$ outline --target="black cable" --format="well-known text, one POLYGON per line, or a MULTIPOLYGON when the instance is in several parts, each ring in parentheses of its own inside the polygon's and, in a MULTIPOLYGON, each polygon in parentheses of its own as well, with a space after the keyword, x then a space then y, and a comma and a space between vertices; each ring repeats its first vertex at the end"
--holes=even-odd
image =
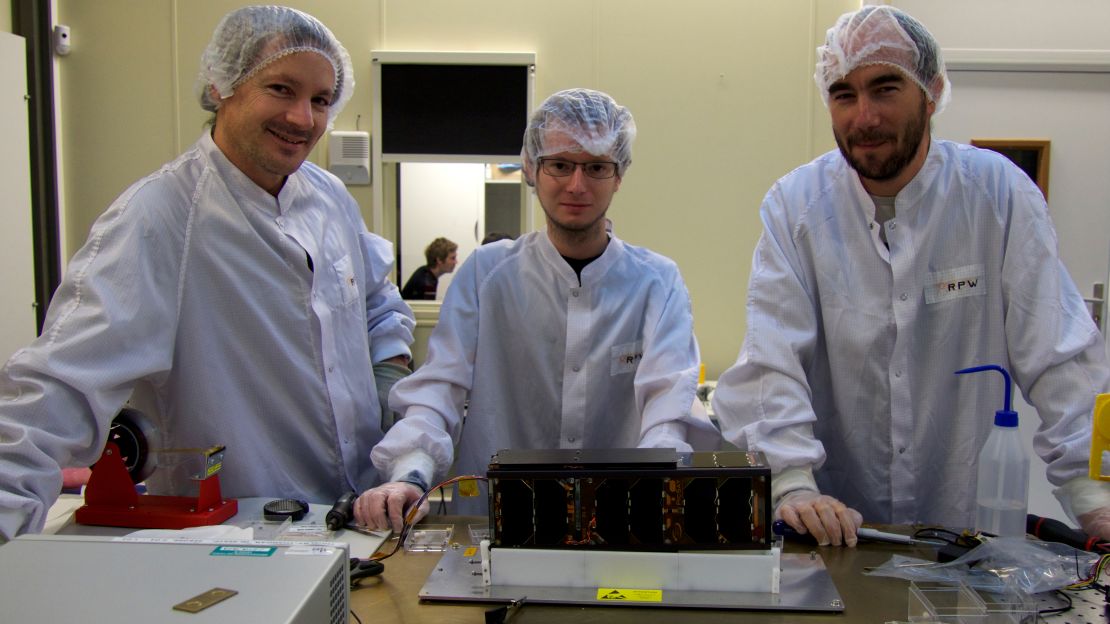
POLYGON ((955 545, 962 535, 950 530, 938 527, 924 527, 915 531, 913 535, 913 539, 926 540, 933 540, 940 543, 955 545))
POLYGON ((352 590, 360 586, 362 580, 369 577, 376 576, 380 576, 384 571, 384 565, 379 561, 368 559, 350 558, 350 586, 352 590))
POLYGON ((523 606, 526 600, 526 595, 519 599, 511 600, 508 605, 503 606, 485 611, 485 620, 486 624, 506 624, 523 606))
POLYGON ((361 620, 353 610, 349 610, 350 615, 352 616, 357 623, 358 624, 362 624, 361 620))
POLYGON ((1072 598, 1067 593, 1060 590, 1054 590, 1052 593, 1064 600, 1065 604, 1064 606, 1046 610, 1039 610, 1038 617, 1039 621, 1044 621, 1043 616, 1050 615, 1048 616, 1064 613, 1071 610, 1073 606, 1072 598))
POLYGON ((1110 620, 1110 590, 1107 586, 1099 585, 1099 587, 1102 591, 1104 595, 1104 619, 1110 620))

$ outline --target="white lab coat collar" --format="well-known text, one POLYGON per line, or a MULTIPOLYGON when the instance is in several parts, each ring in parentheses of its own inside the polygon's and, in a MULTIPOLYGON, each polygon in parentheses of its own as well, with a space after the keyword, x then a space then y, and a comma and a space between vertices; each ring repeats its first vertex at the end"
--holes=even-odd
POLYGON ((626 252, 625 244, 612 233, 610 221, 606 231, 610 233, 610 239, 602 255, 582 269, 581 280, 554 245, 546 234, 541 237, 542 241, 540 247, 542 256, 554 269, 560 278, 570 287, 589 287, 597 284, 609 269, 619 262, 626 252))
POLYGON ((260 207, 270 212, 273 216, 284 215, 288 207, 296 203, 297 199, 304 193, 305 187, 298 174, 299 170, 288 176, 281 190, 276 198, 248 177, 244 172, 231 162, 214 141, 210 132, 206 131, 202 136, 199 145, 221 177, 226 183, 229 190, 235 198, 244 204, 260 207))

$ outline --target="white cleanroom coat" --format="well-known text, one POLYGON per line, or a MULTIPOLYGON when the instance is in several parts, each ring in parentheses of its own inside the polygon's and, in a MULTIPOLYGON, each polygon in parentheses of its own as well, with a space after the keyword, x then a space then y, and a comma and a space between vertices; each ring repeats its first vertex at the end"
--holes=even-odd
MULTIPOLYGON (((90 465, 99 457, 112 418, 128 398, 156 422, 155 448, 227 446, 220 480, 225 496, 295 497, 328 504, 349 488, 364 489, 379 481, 368 454, 383 433, 371 362, 408 352, 414 325, 411 312, 387 278, 392 265, 392 245, 367 231, 355 201, 336 178, 308 162, 289 178, 276 198, 253 183, 223 155, 207 133, 186 153, 128 189, 96 222, 84 247, 75 255, 53 300, 42 336, 12 357, 0 376, 0 533, 9 535, 42 527, 45 511, 61 489, 60 466, 90 465)), ((196 494, 196 485, 170 469, 158 469, 147 482, 154 493, 196 494)))
POLYGON ((895 216, 885 224, 889 250, 880 239, 872 200, 840 153, 833 151, 783 177, 770 189, 760 210, 765 229, 754 254, 748 297, 747 333, 737 363, 720 377, 713 404, 728 440, 765 453, 776 473, 788 468, 813 468, 820 490, 861 511, 866 522, 923 523, 962 527, 974 525, 977 458, 1003 400, 1003 380, 998 374, 954 375, 959 368, 985 364, 1005 366, 1041 418, 1033 449, 1047 463, 1048 479, 1057 486, 1086 472, 1094 394, 1107 391, 1109 375, 1102 339, 1057 254, 1057 240, 1040 190, 1015 166, 997 153, 934 139, 922 169, 896 196, 895 216))
MULTIPOLYGON (((719 437, 706 415, 693 410, 699 365, 689 294, 675 264, 670 259, 612 237, 604 253, 582 270, 581 281, 542 231, 480 247, 461 265, 445 297, 438 323, 429 342, 427 362, 409 377, 397 382, 390 397, 391 408, 405 416, 373 451, 374 462, 384 474, 396 480, 414 469, 430 484, 434 475, 444 476, 454 461, 456 474, 485 474, 491 455, 501 449, 672 447, 684 451, 713 445, 719 437)), ((486 502, 484 496, 455 508, 461 513, 485 513, 486 502)))

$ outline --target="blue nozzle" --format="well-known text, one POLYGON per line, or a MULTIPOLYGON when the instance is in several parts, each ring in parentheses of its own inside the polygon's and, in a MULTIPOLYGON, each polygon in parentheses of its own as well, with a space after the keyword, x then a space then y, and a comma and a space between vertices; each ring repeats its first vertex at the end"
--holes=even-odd
POLYGON ((1018 424, 1018 416, 1016 412, 1012 410, 1011 393, 1012 382, 1009 373, 1003 367, 996 365, 983 365, 959 370, 955 372, 956 375, 992 370, 1000 372, 1003 376, 1005 381, 1005 390, 1004 409, 996 411, 995 425, 1006 427, 1016 427, 1018 424))

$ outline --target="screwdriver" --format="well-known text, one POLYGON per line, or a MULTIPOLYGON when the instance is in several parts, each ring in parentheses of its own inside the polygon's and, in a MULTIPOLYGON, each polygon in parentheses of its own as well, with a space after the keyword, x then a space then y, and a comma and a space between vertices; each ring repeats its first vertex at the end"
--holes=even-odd
MULTIPOLYGON (((861 526, 857 531, 857 536, 861 539, 883 542, 902 544, 915 544, 934 545, 929 542, 915 539, 909 536, 881 531, 861 526)), ((772 525, 773 533, 789 538, 806 538, 815 541, 811 533, 806 535, 799 534, 794 528, 782 520, 775 520, 772 525)))

